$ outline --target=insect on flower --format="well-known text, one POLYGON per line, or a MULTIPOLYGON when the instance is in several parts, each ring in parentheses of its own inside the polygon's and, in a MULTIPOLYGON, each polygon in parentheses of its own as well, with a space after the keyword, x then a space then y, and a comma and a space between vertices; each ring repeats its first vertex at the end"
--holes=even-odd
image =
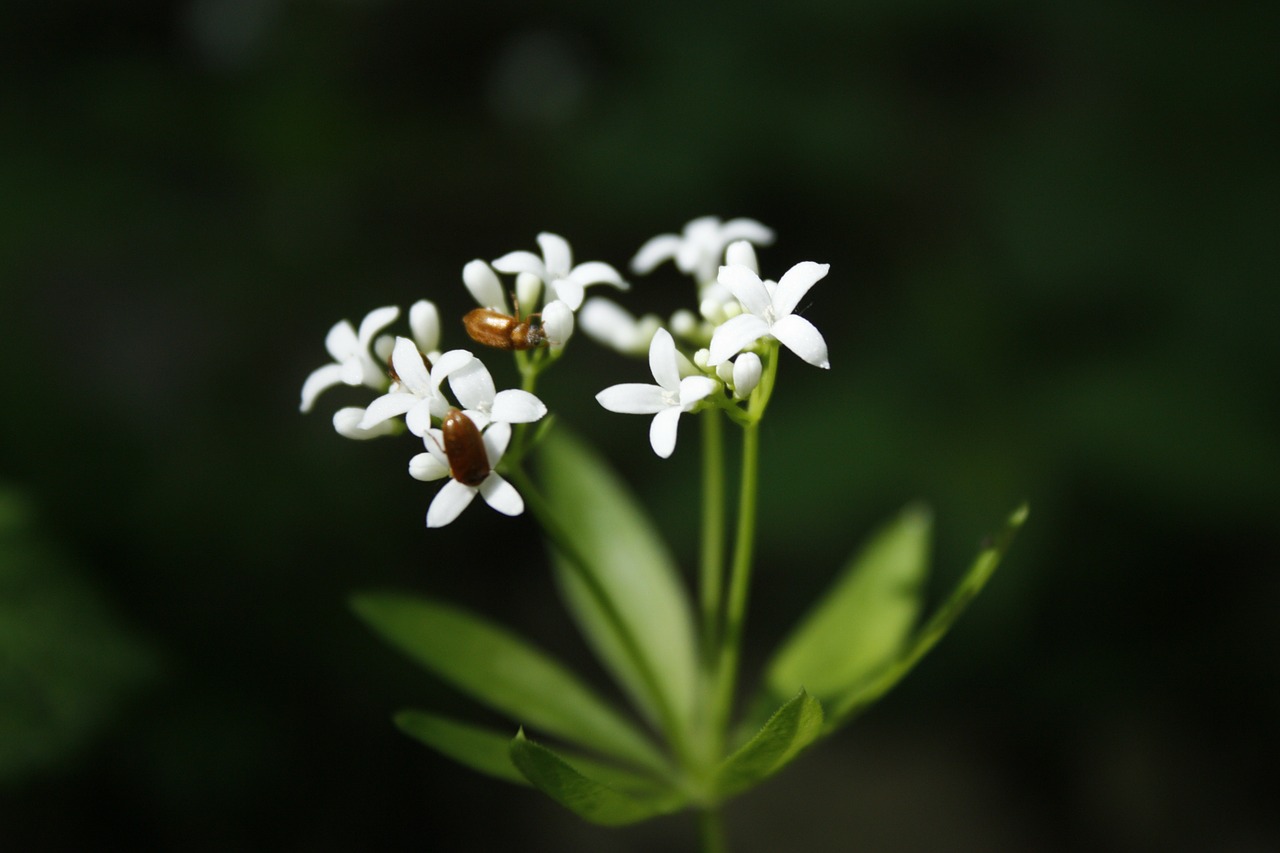
POLYGON ((481 433, 473 421, 457 408, 449 410, 442 424, 443 449, 448 462, 450 476, 463 485, 477 487, 490 475, 491 467, 481 433))
POLYGON ((506 350, 529 350, 545 345, 547 337, 542 327, 540 314, 531 314, 522 321, 516 316, 508 315, 490 308, 476 308, 465 314, 463 321, 467 334, 476 342, 486 346, 506 350))

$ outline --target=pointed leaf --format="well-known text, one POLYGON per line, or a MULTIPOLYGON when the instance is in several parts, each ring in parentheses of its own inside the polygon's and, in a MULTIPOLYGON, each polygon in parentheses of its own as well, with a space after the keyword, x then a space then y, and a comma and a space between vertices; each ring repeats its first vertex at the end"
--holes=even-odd
POLYGON ((366 594, 353 599, 354 610, 382 637, 441 678, 490 707, 580 745, 647 768, 662 769, 666 763, 649 741, 566 668, 522 639, 477 616, 451 605, 398 594, 366 594))
POLYGON ((674 792, 648 797, 633 796, 585 775, 551 750, 526 738, 522 729, 509 744, 511 761, 533 785, 581 817, 593 823, 612 826, 633 823, 681 808, 685 798, 674 792))
POLYGON ((755 737, 726 759, 717 771, 716 787, 720 794, 727 797, 752 787, 775 773, 790 762, 822 733, 824 715, 821 704, 802 688, 799 693, 774 713, 755 737))
MULTIPOLYGON (((687 722, 692 715, 695 694, 696 656, 690 604, 670 552, 624 483, 614 474, 605 461, 561 427, 549 434, 540 451, 539 468, 546 495, 603 589, 612 600, 678 718, 687 722)), ((609 620, 565 559, 555 554, 557 577, 567 604, 579 626, 607 668, 652 722, 659 723, 658 704, 609 620)))
POLYGON ((919 617, 922 584, 927 573, 931 520, 928 511, 919 506, 907 508, 861 550, 823 597, 779 649, 766 670, 766 685, 774 698, 789 696, 801 686, 822 699, 840 696, 899 655, 919 617))
MULTIPOLYGON (((511 735, 505 733, 425 712, 411 710, 398 713, 394 719, 400 729, 434 750, 482 774, 524 786, 531 784, 512 762, 510 751, 511 735)), ((643 776, 572 753, 565 753, 568 759, 584 773, 621 791, 651 795, 663 790, 662 783, 651 777, 643 776)))
POLYGON ((835 701, 826 728, 829 733, 851 719, 855 714, 885 694, 912 669, 949 629, 967 606, 986 584, 1011 544, 1017 532, 1027 518, 1028 508, 1025 504, 1009 516, 1001 533, 979 553, 971 567, 946 600, 915 635, 898 659, 866 682, 851 690, 835 701))

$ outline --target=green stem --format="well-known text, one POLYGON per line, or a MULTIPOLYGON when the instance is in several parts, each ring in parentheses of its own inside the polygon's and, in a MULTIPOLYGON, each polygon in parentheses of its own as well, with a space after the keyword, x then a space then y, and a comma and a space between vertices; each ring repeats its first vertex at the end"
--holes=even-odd
POLYGON ((714 663, 719 633, 719 619, 722 593, 725 528, 725 500, 722 420, 718 410, 710 409, 702 413, 701 421, 703 426, 702 537, 700 576, 700 594, 702 617, 702 643, 704 664, 709 670, 714 663))
POLYGON ((641 677, 656 706, 662 726, 679 761, 685 767, 695 766, 685 727, 677 717, 650 664, 625 620, 591 568, 588 560, 578 548, 550 505, 537 489, 529 476, 519 466, 511 466, 503 469, 520 491, 526 503, 557 550, 582 583, 613 629, 641 677))
POLYGON ((699 812, 698 820, 699 826, 700 850, 704 853, 727 853, 727 844, 722 817, 718 809, 710 808, 699 812))

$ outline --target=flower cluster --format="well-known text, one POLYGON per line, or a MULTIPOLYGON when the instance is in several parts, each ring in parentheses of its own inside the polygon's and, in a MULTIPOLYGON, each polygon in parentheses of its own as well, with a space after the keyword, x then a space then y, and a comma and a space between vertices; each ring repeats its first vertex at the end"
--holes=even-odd
POLYGON ((483 361, 469 349, 440 350, 441 319, 434 303, 420 300, 408 310, 408 336, 385 332, 401 315, 394 305, 373 310, 356 327, 344 320, 332 327, 324 343, 333 361, 313 371, 303 384, 300 410, 310 411, 323 390, 345 384, 378 392, 365 407, 343 407, 333 416, 335 430, 347 438, 366 439, 407 431, 421 440, 425 449, 410 460, 409 474, 422 481, 448 479, 427 510, 427 526, 440 527, 455 519, 478 493, 497 511, 512 516, 524 511, 522 496, 498 472, 514 439, 520 457, 528 449, 524 427, 543 418, 548 409, 533 392, 539 374, 560 358, 577 325, 598 342, 629 355, 647 355, 654 383, 619 383, 597 393, 597 402, 612 412, 654 415, 648 436, 654 452, 665 459, 675 451, 679 416, 716 405, 740 422, 759 420, 771 392, 779 344, 814 366, 830 367, 822 334, 795 310, 811 287, 828 273, 827 264, 797 263, 776 281, 761 279, 755 247, 773 243, 773 231, 755 220, 702 217, 687 224, 681 234, 663 234, 645 243, 630 262, 633 272, 646 275, 667 260, 694 279, 697 309, 681 309, 664 322, 654 313, 638 318, 608 298, 585 299, 585 288, 603 283, 624 291, 630 287, 613 266, 598 260, 574 264, 571 246, 562 236, 543 232, 536 237, 540 252, 512 251, 491 261, 473 260, 462 268, 463 283, 478 305, 462 321, 473 342, 514 353, 524 387, 499 391, 483 361))

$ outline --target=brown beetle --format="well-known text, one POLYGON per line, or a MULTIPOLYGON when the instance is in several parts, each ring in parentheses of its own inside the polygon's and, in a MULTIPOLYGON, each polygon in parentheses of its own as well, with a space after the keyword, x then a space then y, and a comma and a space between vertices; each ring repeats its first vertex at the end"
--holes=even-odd
POLYGON ((451 477, 466 486, 477 487, 488 477, 491 471, 489 460, 480 430, 468 416, 456 409, 450 409, 442 422, 443 448, 448 461, 451 477))
POLYGON ((462 320, 468 335, 475 341, 483 345, 504 350, 528 350, 547 344, 546 335, 541 325, 539 314, 531 314, 523 322, 518 318, 490 308, 479 308, 469 311, 462 320))

